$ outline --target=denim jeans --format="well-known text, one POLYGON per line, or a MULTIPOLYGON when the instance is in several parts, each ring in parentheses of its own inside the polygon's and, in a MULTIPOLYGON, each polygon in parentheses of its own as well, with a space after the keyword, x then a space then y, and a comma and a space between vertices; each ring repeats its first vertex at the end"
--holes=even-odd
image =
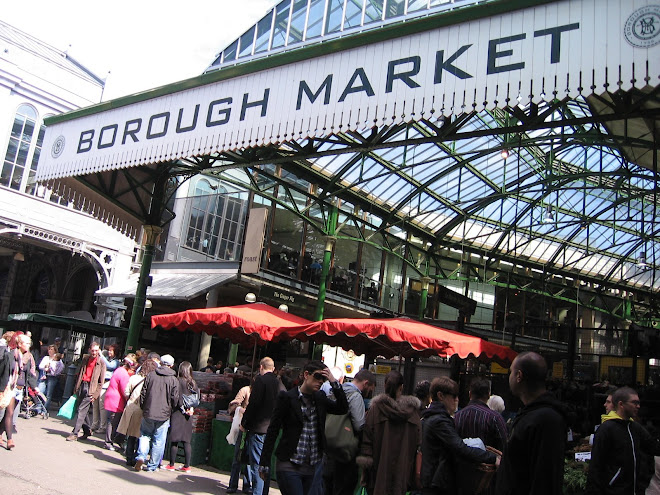
POLYGON ((53 376, 47 375, 46 382, 46 390, 44 393, 47 399, 45 406, 47 410, 50 408, 50 404, 52 400, 54 394, 59 381, 59 376, 53 376))
POLYGON ((253 495, 268 495, 270 483, 270 475, 266 476, 266 480, 262 480, 259 474, 259 464, 266 434, 261 434, 248 432, 246 441, 248 450, 249 468, 250 478, 252 482, 252 491, 253 495))
POLYGON ((148 455, 151 451, 151 455, 147 466, 147 470, 152 471, 156 470, 160 466, 163 456, 166 443, 170 420, 159 421, 143 418, 141 423, 139 445, 136 460, 146 461, 148 455))
POLYGON ((241 450, 240 448, 244 434, 242 431, 239 431, 235 445, 234 455, 232 463, 228 489, 238 490, 238 484, 241 471, 243 471, 243 480, 242 491, 245 493, 251 493, 252 489, 249 470, 242 465, 240 460, 241 454, 241 450))
POLYGON ((281 470, 277 470, 277 478, 278 486, 282 495, 315 495, 323 493, 322 477, 323 473, 323 462, 319 462, 316 466, 315 470, 313 474, 305 474, 293 471, 281 470))

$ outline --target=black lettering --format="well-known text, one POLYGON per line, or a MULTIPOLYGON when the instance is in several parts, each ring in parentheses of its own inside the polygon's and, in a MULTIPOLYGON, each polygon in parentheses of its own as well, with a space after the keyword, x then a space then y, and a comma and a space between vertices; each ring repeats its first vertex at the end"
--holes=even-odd
POLYGON ((134 143, 139 141, 136 135, 141 129, 142 118, 137 119, 129 120, 125 124, 122 140, 122 145, 126 143, 127 136, 130 136, 134 143), (131 128, 134 124, 136 127, 131 128))
POLYGON ((558 63, 560 61, 561 43, 561 34, 567 31, 576 30, 580 27, 579 23, 575 23, 542 30, 534 31, 534 37, 551 36, 551 55, 550 60, 552 64, 558 63))
POLYGON ((104 126, 100 131, 99 135, 98 144, 98 149, 102 149, 111 147, 114 145, 118 130, 118 126, 116 123, 112 125, 104 126), (103 143, 104 139, 104 135, 107 130, 113 130, 112 137, 110 141, 103 143))
POLYGON ((386 93, 391 93, 393 89, 393 83, 395 79, 399 79, 405 83, 410 88, 416 88, 421 86, 410 77, 417 75, 419 73, 421 65, 421 59, 418 55, 406 58, 405 58, 388 62, 388 68, 386 84, 386 93), (395 73, 395 70, 398 65, 408 64, 412 63, 412 68, 406 72, 395 73))
POLYGON ((170 116, 170 112, 162 112, 164 113, 157 114, 150 117, 146 137, 148 139, 152 139, 162 137, 167 134, 170 116), (151 132, 154 126, 154 122, 164 118, 165 119, 162 126, 162 130, 158 132, 151 132))
POLYGON ((330 74, 325 79, 317 91, 313 94, 305 80, 300 80, 297 102, 296 106, 296 110, 299 110, 301 107, 303 92, 307 95, 307 97, 311 103, 314 103, 324 89, 325 89, 324 101, 324 105, 328 105, 330 100, 330 95, 333 76, 334 75, 330 74))
POLYGON ((346 87, 343 92, 338 102, 343 102, 348 95, 352 93, 357 93, 362 91, 366 92, 367 96, 371 97, 375 94, 373 89, 369 81, 363 68, 359 68, 355 70, 355 71, 346 87), (359 76, 361 85, 353 87, 353 85, 356 81, 359 76))
POLYGON ((81 153, 89 151, 92 149, 92 143, 94 135, 94 130, 89 130, 81 132, 78 146, 77 153, 81 153), (82 146, 85 145, 85 147, 82 146))
POLYGON ((267 111, 267 107, 270 89, 266 88, 264 91, 264 99, 248 103, 249 94, 247 93, 244 94, 242 104, 240 117, 240 121, 243 121, 245 119, 246 109, 253 107, 261 107, 261 117, 265 116, 267 111))
POLYGON ((512 64, 497 66, 496 62, 498 58, 507 57, 511 56, 513 54, 513 50, 507 50, 497 51, 499 44, 508 43, 522 40, 526 38, 526 33, 516 35, 492 40, 489 41, 488 55, 487 74, 491 74, 522 69, 525 67, 525 62, 520 62, 512 64))
POLYGON ((215 100, 210 103, 208 109, 206 122, 206 126, 209 127, 226 124, 229 121, 231 109, 230 108, 222 109, 218 111, 218 115, 223 117, 217 120, 212 120, 215 110, 215 106, 225 104, 229 105, 233 102, 233 98, 222 98, 224 99, 215 100))
POLYGON ((473 45, 469 44, 461 47, 444 62, 444 50, 436 51, 436 59, 434 79, 434 84, 438 84, 442 82, 443 69, 460 79, 465 79, 472 78, 473 76, 453 65, 454 62, 473 45))
POLYGON ((181 123, 184 109, 182 107, 179 111, 176 129, 176 133, 180 133, 192 131, 196 128, 198 116, 200 106, 198 103, 195 107, 195 113, 194 111, 193 121, 191 125, 186 127, 181 127, 181 123))

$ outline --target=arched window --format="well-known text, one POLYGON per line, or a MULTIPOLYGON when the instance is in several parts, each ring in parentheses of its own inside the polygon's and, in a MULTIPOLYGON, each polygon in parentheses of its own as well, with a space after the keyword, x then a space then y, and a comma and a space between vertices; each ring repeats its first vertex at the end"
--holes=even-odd
MULTIPOLYGON (((24 190, 27 177, 25 170, 30 154, 36 126, 37 118, 37 114, 35 110, 32 106, 23 104, 17 110, 12 128, 0 178, 0 185, 6 186, 18 190, 24 190)), ((42 140, 43 138, 43 132, 38 132, 42 140)), ((36 168, 36 161, 33 166, 36 168)))

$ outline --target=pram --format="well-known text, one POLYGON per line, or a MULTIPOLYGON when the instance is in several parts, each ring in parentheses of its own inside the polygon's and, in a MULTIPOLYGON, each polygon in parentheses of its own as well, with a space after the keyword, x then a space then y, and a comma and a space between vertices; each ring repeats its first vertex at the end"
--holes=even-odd
POLYGON ((37 390, 30 387, 26 387, 27 393, 24 393, 23 398, 20 404, 20 416, 28 419, 37 415, 41 415, 42 419, 48 419, 49 414, 45 406, 45 397, 37 390))

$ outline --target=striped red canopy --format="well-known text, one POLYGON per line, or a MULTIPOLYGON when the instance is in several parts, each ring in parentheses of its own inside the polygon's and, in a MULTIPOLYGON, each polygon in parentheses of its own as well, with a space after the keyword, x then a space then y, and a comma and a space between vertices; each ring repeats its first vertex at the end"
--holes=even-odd
POLYGON ((211 308, 193 309, 177 313, 152 316, 151 328, 161 327, 164 329, 191 330, 195 332, 203 332, 229 339, 235 343, 250 346, 255 344, 262 345, 273 340, 274 333, 278 330, 293 327, 299 328, 309 324, 309 320, 287 313, 263 303, 254 303, 245 305, 211 308))

